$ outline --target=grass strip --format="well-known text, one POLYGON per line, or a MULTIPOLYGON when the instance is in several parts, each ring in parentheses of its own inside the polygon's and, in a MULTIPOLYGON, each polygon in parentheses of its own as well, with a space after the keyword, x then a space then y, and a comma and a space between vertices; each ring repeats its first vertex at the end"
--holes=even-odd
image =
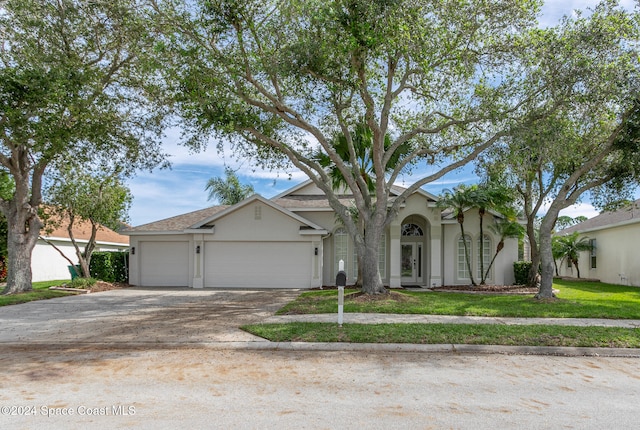
POLYGON ((608 327, 580 327, 549 325, 525 325, 445 324, 345 324, 341 327, 334 323, 300 323, 246 325, 241 328, 248 332, 274 342, 329 342, 439 344, 511 345, 516 346, 608 347, 623 348, 640 348, 640 329, 608 327))
POLYGON ((49 287, 54 286, 58 286, 70 282, 65 280, 56 281, 34 282, 32 285, 32 291, 24 293, 9 295, 0 295, 0 306, 4 306, 18 304, 38 300, 48 299, 66 296, 76 293, 70 292, 72 293, 61 291, 49 290, 49 287))
MULTIPOLYGON (((554 282, 554 288, 558 290, 558 299, 541 301, 530 295, 499 295, 432 292, 415 292, 399 290, 392 291, 403 296, 401 300, 391 298, 367 302, 359 302, 353 299, 356 290, 347 290, 345 296, 344 313, 382 313, 512 317, 602 318, 613 319, 640 319, 640 288, 614 285, 594 282, 558 281, 554 282)), ((290 314, 304 314, 337 313, 337 290, 324 290, 306 292, 277 312, 281 315, 290 314)))

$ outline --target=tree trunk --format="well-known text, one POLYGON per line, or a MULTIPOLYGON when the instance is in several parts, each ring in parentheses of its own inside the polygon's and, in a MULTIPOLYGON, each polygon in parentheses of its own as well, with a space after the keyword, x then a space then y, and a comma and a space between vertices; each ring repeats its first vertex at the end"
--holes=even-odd
POLYGON ((504 247, 504 239, 501 239, 496 248, 495 254, 493 256, 487 268, 486 272, 483 277, 483 280, 487 281, 486 280, 493 265, 498 255, 504 247))
POLYGON ((580 278, 580 272, 578 264, 578 260, 576 259, 572 261, 572 262, 576 269, 577 277, 579 280, 580 278))
POLYGON ((479 208, 479 216, 480 220, 479 221, 480 239, 479 254, 480 274, 481 278, 480 280, 480 284, 483 285, 486 283, 486 279, 484 267, 484 242, 483 221, 484 215, 486 211, 484 208, 479 208))
POLYGON ((81 249, 74 236, 73 232, 73 228, 75 217, 73 214, 69 214, 69 218, 68 233, 71 241, 74 246, 81 270, 81 276, 85 278, 90 278, 90 263, 92 254, 95 248, 98 225, 92 220, 90 220, 91 226, 91 235, 83 250, 81 249))
POLYGON ((6 215, 8 226, 8 242, 7 284, 2 294, 13 294, 25 292, 32 290, 32 278, 31 259, 32 253, 38 238, 41 226, 41 222, 31 208, 20 207, 17 211, 11 211, 6 215))
POLYGON ((386 294, 387 290, 385 289, 380 275, 378 263, 379 253, 379 249, 381 238, 381 233, 384 227, 372 225, 367 228, 361 249, 362 261, 362 291, 367 294, 386 294))
POLYGON ((552 205, 547 212, 542 221, 540 228, 540 251, 541 271, 540 288, 536 298, 545 299, 554 297, 552 286, 553 285, 554 263, 552 248, 552 233, 559 210, 552 205))
POLYGON ((476 286, 476 284, 475 280, 473 276, 471 263, 469 251, 468 246, 469 244, 467 243, 463 223, 459 222, 463 243, 465 254, 465 259, 470 278, 470 279, 472 286, 476 286))
POLYGON ((538 281, 540 261, 540 256, 538 244, 535 235, 535 228, 532 216, 528 216, 527 225, 527 237, 529 238, 530 250, 531 255, 530 255, 532 264, 528 276, 528 287, 538 287, 538 281))

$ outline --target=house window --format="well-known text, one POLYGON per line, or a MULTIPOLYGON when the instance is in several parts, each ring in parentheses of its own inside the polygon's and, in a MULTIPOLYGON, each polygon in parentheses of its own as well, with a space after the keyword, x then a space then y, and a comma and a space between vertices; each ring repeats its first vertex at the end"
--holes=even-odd
POLYGON ((596 239, 591 239, 589 240, 590 248, 590 267, 593 269, 597 268, 596 247, 596 239))
POLYGON ((343 259, 345 266, 346 271, 348 267, 348 236, 346 230, 343 228, 338 228, 334 233, 334 249, 335 271, 336 275, 339 270, 339 261, 343 259))
MULTIPOLYGON (((380 242, 379 250, 378 255, 378 264, 380 276, 383 280, 386 275, 386 235, 382 234, 380 242)), ((357 280, 358 269, 357 250, 354 245, 353 250, 353 278, 357 280)))
POLYGON ((358 265, 357 250, 355 244, 353 246, 352 258, 352 262, 353 270, 351 274, 353 279, 357 281, 358 271, 358 265))
POLYGON ((492 248, 491 239, 488 235, 484 235, 484 240, 481 242, 479 237, 477 243, 477 277, 482 280, 483 273, 481 273, 480 254, 480 248, 482 245, 482 253, 483 251, 482 260, 482 267, 486 274, 486 272, 489 266, 491 259, 491 252, 492 248))
POLYGON ((381 278, 385 279, 386 275, 386 234, 383 234, 381 237, 379 250, 378 261, 379 270, 381 278))
POLYGON ((407 223, 409 224, 403 224, 402 227, 401 232, 402 236, 422 236, 424 235, 422 230, 418 225, 411 223, 407 223))
MULTIPOLYGON (((465 255, 465 247, 462 236, 460 236, 457 243, 457 279, 470 279, 470 272, 469 272, 465 255)), ((465 238, 467 246, 469 253, 470 261, 473 261, 472 256, 472 242, 470 237, 466 234, 465 238)))

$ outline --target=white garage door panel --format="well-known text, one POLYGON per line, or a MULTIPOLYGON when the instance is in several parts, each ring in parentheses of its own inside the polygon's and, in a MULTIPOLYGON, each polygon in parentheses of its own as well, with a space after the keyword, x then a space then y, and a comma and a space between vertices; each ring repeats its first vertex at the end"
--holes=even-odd
POLYGON ((310 284, 311 268, 311 251, 309 243, 275 242, 233 243, 211 242, 206 244, 205 251, 205 286, 221 288, 308 288, 310 284))
POLYGON ((141 286, 188 286, 189 266, 188 260, 189 242, 141 242, 140 246, 141 270, 141 286))

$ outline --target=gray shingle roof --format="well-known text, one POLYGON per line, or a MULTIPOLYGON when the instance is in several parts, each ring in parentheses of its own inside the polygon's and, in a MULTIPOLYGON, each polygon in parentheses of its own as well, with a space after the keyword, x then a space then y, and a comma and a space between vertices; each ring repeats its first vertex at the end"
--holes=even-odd
POLYGON ((631 206, 612 212, 606 212, 580 223, 562 230, 558 234, 566 234, 576 232, 582 232, 600 229, 610 226, 636 221, 640 222, 640 199, 638 199, 631 206))
POLYGON ((208 218, 228 208, 230 206, 221 205, 223 206, 215 206, 176 216, 150 223, 134 227, 123 231, 124 234, 131 232, 152 232, 181 231, 195 224, 203 219, 208 218))

